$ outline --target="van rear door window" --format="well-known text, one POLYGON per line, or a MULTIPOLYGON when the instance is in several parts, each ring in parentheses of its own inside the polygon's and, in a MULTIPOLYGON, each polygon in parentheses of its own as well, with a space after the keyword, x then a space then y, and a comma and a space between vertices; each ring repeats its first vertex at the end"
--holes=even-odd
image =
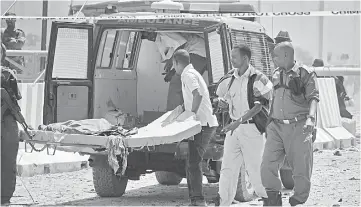
POLYGON ((209 51, 211 65, 212 83, 216 83, 223 77, 225 73, 225 69, 224 64, 222 46, 220 33, 219 35, 216 30, 212 32, 208 33, 208 37, 209 51))
POLYGON ((99 68, 110 69, 111 67, 113 57, 116 44, 115 45, 116 39, 116 30, 107 30, 103 33, 102 38, 100 44, 100 46, 97 60, 97 67, 99 68))
POLYGON ((125 70, 130 70, 134 68, 136 47, 134 47, 134 46, 136 42, 136 32, 128 31, 123 31, 118 31, 118 39, 119 37, 117 53, 116 69, 125 70))
POLYGON ((231 33, 232 45, 234 46, 238 44, 245 44, 249 46, 252 52, 251 64, 257 69, 261 71, 267 75, 270 78, 274 67, 271 57, 271 55, 269 52, 268 44, 266 39, 266 35, 262 33, 253 33, 245 31, 232 30, 231 33))
POLYGON ((70 79, 68 78, 77 79, 86 79, 88 74, 88 49, 89 33, 88 29, 66 28, 58 28, 58 33, 56 41, 56 47, 54 57, 53 67, 52 78, 63 79, 70 79))

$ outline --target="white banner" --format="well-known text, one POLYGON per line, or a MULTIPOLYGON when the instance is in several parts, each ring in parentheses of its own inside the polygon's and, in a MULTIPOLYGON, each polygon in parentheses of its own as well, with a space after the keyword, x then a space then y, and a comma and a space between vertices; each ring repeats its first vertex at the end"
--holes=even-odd
POLYGON ((111 16, 87 17, 76 17, 72 16, 66 17, 50 17, 28 16, 1 16, 1 19, 7 19, 30 20, 94 20, 117 19, 154 19, 159 18, 163 19, 172 18, 188 18, 195 19, 193 18, 222 17, 235 17, 233 18, 242 17, 286 17, 307 16, 311 17, 324 16, 359 16, 361 13, 361 11, 354 10, 352 11, 321 11, 299 12, 273 12, 251 13, 225 13, 203 14, 191 14, 187 13, 187 14, 182 13, 178 14, 157 14, 141 13, 141 12, 128 15, 119 14, 114 14, 111 16))

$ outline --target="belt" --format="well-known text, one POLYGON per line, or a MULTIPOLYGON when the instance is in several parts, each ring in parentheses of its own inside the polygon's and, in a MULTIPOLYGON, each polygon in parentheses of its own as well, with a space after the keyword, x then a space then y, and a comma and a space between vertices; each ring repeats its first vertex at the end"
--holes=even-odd
POLYGON ((274 121, 281 124, 292 124, 297 122, 302 121, 307 119, 307 115, 300 115, 298 116, 294 117, 296 118, 283 120, 272 118, 273 122, 274 121))
MULTIPOLYGON (((252 120, 248 120, 242 123, 243 124, 254 124, 254 121, 252 120)), ((231 123, 232 123, 238 120, 233 120, 232 118, 231 123)))

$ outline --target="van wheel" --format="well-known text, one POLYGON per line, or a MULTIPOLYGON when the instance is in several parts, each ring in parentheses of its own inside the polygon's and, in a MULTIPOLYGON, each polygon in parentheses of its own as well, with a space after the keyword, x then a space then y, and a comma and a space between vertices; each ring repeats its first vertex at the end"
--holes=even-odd
POLYGON ((114 172, 112 168, 108 167, 95 166, 92 170, 93 170, 93 181, 95 192, 101 197, 121 197, 125 192, 127 186, 128 180, 129 179, 125 177, 121 177, 114 175, 114 172))
POLYGON ((254 192, 255 192, 250 182, 249 181, 248 175, 246 171, 244 161, 243 161, 241 166, 239 175, 237 189, 235 199, 236 200, 240 202, 247 202, 253 200, 254 196, 254 192))
POLYGON ((158 171, 154 173, 159 184, 164 185, 176 185, 180 184, 183 178, 176 173, 172 172, 162 171, 158 171))

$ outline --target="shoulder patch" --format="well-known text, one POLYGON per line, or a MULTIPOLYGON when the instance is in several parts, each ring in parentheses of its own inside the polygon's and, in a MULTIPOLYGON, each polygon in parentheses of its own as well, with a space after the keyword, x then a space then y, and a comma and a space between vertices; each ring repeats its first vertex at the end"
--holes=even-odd
POLYGON ((270 80, 267 76, 266 74, 265 74, 261 71, 257 71, 256 74, 255 81, 260 81, 264 84, 267 84, 270 80))
POLYGON ((258 75, 265 75, 262 71, 258 70, 255 70, 255 73, 258 75))
POLYGON ((260 79, 264 74, 262 71, 256 70, 255 71, 254 75, 256 75, 256 79, 260 79))

